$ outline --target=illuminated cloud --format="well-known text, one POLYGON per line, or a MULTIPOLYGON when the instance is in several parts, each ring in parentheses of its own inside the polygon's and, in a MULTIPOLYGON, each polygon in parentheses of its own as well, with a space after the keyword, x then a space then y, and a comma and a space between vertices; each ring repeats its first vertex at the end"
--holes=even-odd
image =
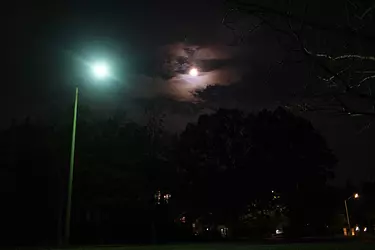
POLYGON ((150 76, 144 75, 134 75, 131 80, 130 90, 133 96, 142 98, 167 97, 179 101, 183 101, 194 102, 198 101, 194 94, 197 90, 201 90, 211 85, 229 85, 238 81, 242 78, 242 73, 236 65, 237 50, 229 47, 215 45, 202 47, 196 46, 187 46, 182 43, 178 43, 165 46, 160 49, 158 54, 159 62, 165 60, 166 56, 170 60, 168 66, 173 65, 173 63, 177 64, 181 61, 179 57, 186 57, 183 67, 169 67, 168 70, 175 71, 170 73, 170 77, 163 77, 163 75, 150 76), (189 74, 189 70, 197 65, 199 73, 196 77, 189 74))

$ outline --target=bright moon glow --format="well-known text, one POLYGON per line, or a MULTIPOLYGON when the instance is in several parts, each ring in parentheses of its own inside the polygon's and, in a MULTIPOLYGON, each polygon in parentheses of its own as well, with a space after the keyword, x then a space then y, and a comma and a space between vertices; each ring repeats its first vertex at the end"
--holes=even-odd
POLYGON ((98 63, 94 64, 92 68, 94 76, 101 79, 107 77, 108 75, 109 74, 107 65, 104 63, 98 63))
POLYGON ((192 68, 191 70, 190 68, 189 75, 193 76, 197 76, 198 75, 198 71, 197 68, 192 68))

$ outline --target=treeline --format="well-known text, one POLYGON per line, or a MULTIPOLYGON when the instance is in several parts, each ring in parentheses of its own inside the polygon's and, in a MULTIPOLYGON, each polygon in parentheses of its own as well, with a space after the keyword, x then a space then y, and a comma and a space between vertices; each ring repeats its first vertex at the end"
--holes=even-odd
MULTIPOLYGON (((263 238, 282 230, 286 236, 327 235, 340 232, 345 224, 343 201, 354 189, 341 190, 328 186, 327 181, 333 177, 333 169, 338 162, 324 139, 307 120, 279 108, 274 111, 265 111, 255 114, 246 114, 238 110, 221 110, 209 115, 202 115, 195 124, 188 124, 180 135, 171 135, 163 128, 163 118, 151 117, 145 125, 139 125, 120 116, 101 121, 90 119, 82 115, 78 119, 73 190, 72 223, 72 243, 89 244, 122 243, 150 243, 207 239, 263 238)), ((46 126, 27 120, 14 123, 0 134, 0 163, 2 244, 13 245, 43 245, 58 244, 63 232, 68 176, 71 133, 71 126, 65 125, 46 126)), ((367 198, 351 206, 353 222, 369 225, 374 224, 374 183, 367 183, 364 189, 367 198)))

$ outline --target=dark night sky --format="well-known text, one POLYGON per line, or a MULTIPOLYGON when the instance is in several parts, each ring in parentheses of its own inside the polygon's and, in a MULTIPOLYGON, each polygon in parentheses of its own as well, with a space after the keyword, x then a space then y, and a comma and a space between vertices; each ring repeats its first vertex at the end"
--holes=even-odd
MULTIPOLYGON (((208 85, 215 85, 219 88, 216 96, 206 96, 198 106, 212 106, 237 107, 250 111, 274 107, 288 100, 291 91, 299 86, 305 77, 303 64, 280 70, 274 70, 266 84, 264 80, 268 75, 270 65, 282 55, 270 35, 262 32, 255 33, 246 45, 236 46, 228 46, 232 39, 231 33, 221 25, 225 7, 221 0, 201 1, 194 0, 186 1, 79 1, 14 1, 6 7, 2 8, 2 48, 5 55, 0 103, 4 110, 0 121, 1 127, 7 126, 12 118, 30 115, 39 118, 48 119, 68 110, 73 100, 74 86, 79 83, 81 89, 80 104, 90 106, 96 114, 108 114, 117 110, 125 110, 136 119, 140 119, 146 106, 151 106, 158 112, 164 112, 168 115, 167 124, 171 130, 179 130, 189 121, 195 119, 202 111, 195 104, 198 100, 191 94, 194 90, 203 89, 208 85), (193 80, 185 75, 177 75, 168 80, 161 78, 158 69, 166 54, 184 55, 183 47, 199 47, 194 56, 194 62, 198 62, 203 74, 193 80), (96 58, 104 58, 113 66, 113 79, 102 84, 89 82, 86 63, 96 58)), ((375 155, 375 128, 361 129, 366 125, 366 121, 320 114, 305 114, 327 139, 340 161, 337 173, 339 183, 344 183, 347 178, 357 181, 374 177, 375 155)))

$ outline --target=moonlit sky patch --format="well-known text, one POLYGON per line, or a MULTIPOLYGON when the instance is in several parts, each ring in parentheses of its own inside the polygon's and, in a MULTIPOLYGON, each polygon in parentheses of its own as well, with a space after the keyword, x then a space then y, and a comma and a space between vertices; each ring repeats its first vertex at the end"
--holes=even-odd
MULTIPOLYGON (((165 79, 156 73, 154 76, 144 75, 133 75, 130 81, 136 83, 130 85, 129 90, 131 94, 137 97, 166 97, 171 98, 177 101, 186 101, 195 102, 200 100, 195 96, 195 92, 204 89, 208 86, 219 85, 229 85, 240 81, 244 73, 244 69, 238 68, 241 58, 244 54, 237 53, 238 49, 227 46, 207 45, 203 47, 191 45, 187 45, 182 43, 177 43, 163 46, 159 50, 156 62, 163 61, 164 58, 169 57, 175 58, 182 57, 189 57, 189 65, 186 69, 190 69, 198 65, 199 74, 196 76, 190 76, 188 70, 184 73, 175 73, 173 77, 165 79), (185 51, 190 48, 196 50, 190 57, 185 51)), ((173 71, 173 68, 169 70, 173 71)))

